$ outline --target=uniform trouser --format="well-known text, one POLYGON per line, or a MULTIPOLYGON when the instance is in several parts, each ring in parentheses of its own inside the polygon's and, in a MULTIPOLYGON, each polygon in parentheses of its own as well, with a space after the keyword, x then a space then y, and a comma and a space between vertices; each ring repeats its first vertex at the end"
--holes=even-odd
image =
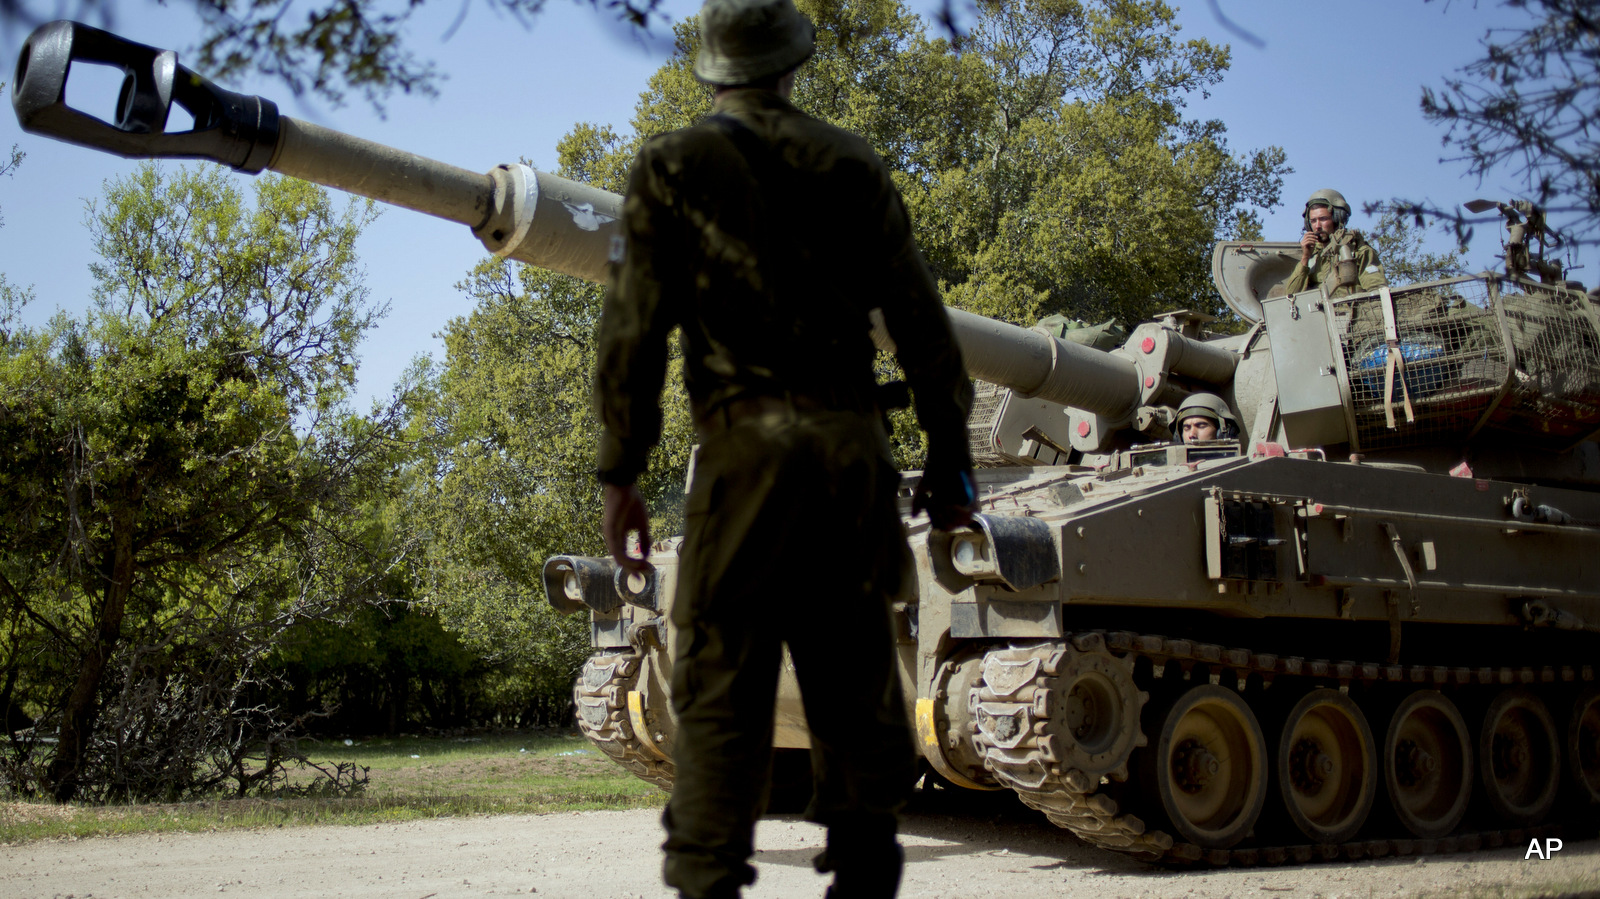
POLYGON ((677 717, 674 788, 665 815, 665 882, 690 897, 731 896, 752 880, 753 831, 768 791, 776 689, 784 644, 790 649, 811 735, 815 790, 807 817, 828 827, 828 849, 818 868, 833 871, 838 899, 894 896, 903 856, 895 839, 897 816, 916 775, 914 750, 898 678, 889 605, 904 583, 909 559, 894 502, 899 476, 889 462, 882 427, 873 415, 783 411, 738 423, 703 439, 686 510, 686 533, 672 618, 678 630, 671 692, 677 717))

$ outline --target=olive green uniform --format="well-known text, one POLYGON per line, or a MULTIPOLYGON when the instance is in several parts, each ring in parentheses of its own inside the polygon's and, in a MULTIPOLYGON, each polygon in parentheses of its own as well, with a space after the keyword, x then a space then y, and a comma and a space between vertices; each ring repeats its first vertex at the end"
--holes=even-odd
POLYGON ((1376 252, 1362 237, 1360 232, 1349 229, 1340 229, 1332 234, 1329 241, 1321 246, 1313 257, 1314 266, 1298 261, 1285 283, 1285 291, 1290 295, 1319 287, 1327 279, 1333 276, 1334 267, 1338 260, 1340 246, 1349 244, 1357 267, 1357 284, 1353 287, 1343 287, 1333 290, 1330 299, 1377 289, 1388 284, 1376 252))
POLYGON ((801 114, 773 91, 741 90, 723 94, 707 122, 648 141, 634 163, 624 208, 624 239, 602 319, 595 400, 604 426, 599 473, 608 483, 631 484, 659 436, 668 333, 681 327, 685 377, 700 435, 672 616, 679 633, 671 687, 677 719, 674 791, 666 813, 666 881, 688 896, 732 895, 755 877, 747 860, 770 763, 775 693, 783 644, 790 648, 812 735, 816 793, 808 816, 830 828, 827 858, 839 895, 891 895, 900 868, 895 819, 915 776, 915 754, 897 675, 889 603, 908 585, 909 555, 895 506, 898 484, 874 391, 868 310, 881 307, 934 454, 966 462, 965 418, 973 395, 934 283, 912 239, 903 206, 884 165, 860 138, 801 114))

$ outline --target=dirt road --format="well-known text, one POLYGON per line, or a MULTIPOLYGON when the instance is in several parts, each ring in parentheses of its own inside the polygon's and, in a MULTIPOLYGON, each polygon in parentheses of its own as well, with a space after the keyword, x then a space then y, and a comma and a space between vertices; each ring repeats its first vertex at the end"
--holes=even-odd
MULTIPOLYGON (((553 899, 669 898, 659 882, 661 832, 655 810, 448 819, 375 826, 296 828, 204 834, 101 838, 0 848, 0 895, 13 899, 216 896, 420 899, 532 894, 553 899)), ((1013 815, 923 813, 909 815, 905 830, 908 864, 901 896, 909 899, 1173 897, 1383 897, 1424 893, 1507 897, 1600 887, 1600 842, 1568 844, 1548 861, 1525 859, 1526 847, 1465 855, 1315 865, 1310 867, 1173 873, 1093 850, 1051 827, 1013 815)), ((758 899, 821 896, 826 883, 808 864, 823 840, 821 830, 794 817, 763 821, 757 834, 759 881, 746 895, 758 899)))

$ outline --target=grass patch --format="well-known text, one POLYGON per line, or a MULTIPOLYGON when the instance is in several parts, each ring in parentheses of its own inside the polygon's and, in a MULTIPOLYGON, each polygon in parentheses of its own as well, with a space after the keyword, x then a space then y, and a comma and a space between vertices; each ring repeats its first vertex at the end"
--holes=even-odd
MULTIPOLYGON (((401 737, 326 741, 308 754, 319 763, 350 761, 369 768, 370 782, 362 795, 346 798, 224 799, 178 804, 98 806, 0 801, 0 844, 12 845, 33 840, 138 833, 188 832, 327 824, 359 825, 476 814, 530 814, 582 810, 662 807, 667 794, 626 772, 578 734, 516 733, 461 737, 401 737)), ((311 776, 297 771, 290 780, 310 783, 311 776)))

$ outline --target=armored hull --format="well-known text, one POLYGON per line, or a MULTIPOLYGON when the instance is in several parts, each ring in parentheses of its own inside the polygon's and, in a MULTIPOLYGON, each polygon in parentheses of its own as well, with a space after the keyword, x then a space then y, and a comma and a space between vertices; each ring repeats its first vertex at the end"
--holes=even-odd
MULTIPOLYGON (((1089 843, 1163 862, 1242 864, 1464 849, 1520 842, 1561 824, 1591 829, 1600 792, 1600 696, 1593 685, 1597 638, 1574 619, 1596 614, 1596 598, 1570 585, 1595 578, 1586 548, 1600 527, 1522 521, 1509 513, 1528 485, 1266 451, 1155 467, 991 469, 981 472, 986 532, 942 537, 910 521, 919 570, 919 595, 899 608, 901 661, 922 753, 937 776, 961 788, 1014 790, 1027 803, 1089 843), (1162 535, 1144 565, 1129 562, 1130 549, 1150 546, 1152 531, 1162 535), (1024 554, 1034 575, 1009 584, 1024 554)), ((625 603, 594 615, 598 655, 586 666, 576 692, 579 725, 599 746, 645 779, 669 787, 673 730, 666 692, 674 635, 650 605, 625 603)), ((1538 488, 1540 503, 1600 522, 1600 497, 1584 489, 1538 488)), ((778 745, 807 746, 793 679, 785 678, 778 745)), ((658 546, 656 606, 669 607, 675 543, 658 546)))

